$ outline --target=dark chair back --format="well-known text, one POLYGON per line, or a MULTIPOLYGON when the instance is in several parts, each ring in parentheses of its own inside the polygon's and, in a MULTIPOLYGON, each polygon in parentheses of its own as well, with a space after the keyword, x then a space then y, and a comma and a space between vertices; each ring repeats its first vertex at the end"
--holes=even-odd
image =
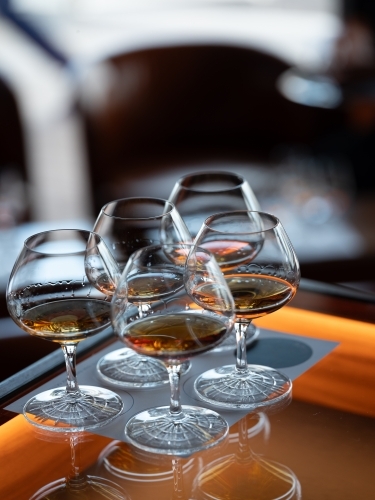
POLYGON ((25 140, 22 120, 18 104, 17 98, 10 84, 0 75, 0 228, 6 228, 27 221, 30 217, 26 186, 28 179, 28 175, 26 163, 25 140))
POLYGON ((330 111, 304 107, 286 100, 276 89, 277 78, 289 67, 286 63, 271 55, 254 49, 219 45, 190 45, 156 48, 115 55, 92 67, 81 84, 79 106, 83 117, 96 211, 105 203, 113 199, 134 194, 134 181, 143 188, 143 195, 154 195, 151 177, 165 178, 164 190, 157 193, 167 197, 174 181, 182 172, 177 168, 186 165, 186 172, 196 170, 207 161, 239 160, 247 162, 269 159, 277 148, 292 144, 310 144, 329 121, 330 111))

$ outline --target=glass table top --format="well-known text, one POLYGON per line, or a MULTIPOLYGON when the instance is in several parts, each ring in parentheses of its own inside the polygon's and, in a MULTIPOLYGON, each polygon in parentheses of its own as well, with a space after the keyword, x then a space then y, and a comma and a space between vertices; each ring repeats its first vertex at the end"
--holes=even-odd
MULTIPOLYGON (((282 406, 258 412, 230 415, 230 432, 225 441, 210 449, 180 458, 143 452, 132 447, 121 434, 113 435, 103 429, 101 433, 56 434, 38 430, 26 422, 22 414, 10 409, 29 393, 60 374, 56 368, 36 382, 7 395, 2 402, 0 437, 1 476, 0 498, 21 500, 43 498, 113 498, 140 499, 144 498, 199 499, 335 499, 374 498, 373 466, 375 455, 375 382, 373 377, 375 332, 373 316, 364 311, 373 310, 373 304, 326 295, 302 293, 295 307, 288 307, 258 321, 261 332, 278 332, 281 338, 305 340, 307 345, 330 345, 328 351, 293 379, 293 398, 282 406), (334 314, 311 310, 322 300, 326 306, 336 300, 340 302, 342 315, 333 307, 334 314), (364 318, 349 319, 350 308, 364 318), (303 299, 308 299, 304 308, 299 307, 303 299)), ((78 372, 105 349, 114 345, 108 342, 87 351, 78 365, 78 372)), ((265 355, 260 341, 248 354, 255 361, 265 355)), ((302 351, 298 351, 299 364, 307 363, 302 351)), ((270 348, 265 334, 263 349, 270 348)), ((288 356, 278 345, 279 356, 288 356)), ((156 396, 148 392, 149 402, 156 396)))

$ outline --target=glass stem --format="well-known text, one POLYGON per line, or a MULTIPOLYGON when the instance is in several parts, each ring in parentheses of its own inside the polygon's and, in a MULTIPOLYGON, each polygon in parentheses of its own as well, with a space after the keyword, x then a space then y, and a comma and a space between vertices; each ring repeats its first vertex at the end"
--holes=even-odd
POLYGON ((169 377, 170 387, 171 392, 170 401, 170 412, 172 417, 176 417, 182 414, 182 410, 180 402, 180 371, 181 365, 167 365, 167 369, 169 377))
POLYGON ((70 443, 71 463, 71 471, 67 479, 67 483, 70 490, 81 490, 87 485, 87 481, 86 476, 81 474, 80 453, 79 435, 72 434, 69 439, 70 443))
POLYGON ((248 370, 247 360, 246 343, 246 331, 249 326, 249 322, 244 323, 242 322, 235 322, 236 340, 236 371, 240 374, 245 374, 248 370))
POLYGON ((71 344, 67 345, 61 345, 63 351, 65 360, 67 376, 66 388, 66 392, 69 394, 79 393, 79 388, 76 375, 76 344, 71 344))
POLYGON ((244 416, 238 423, 238 433, 239 437, 238 442, 238 447, 236 455, 239 462, 244 463, 251 461, 253 457, 251 449, 249 444, 248 429, 248 416, 244 416))
POLYGON ((186 498, 184 491, 183 478, 183 474, 182 465, 180 459, 176 457, 172 459, 173 480, 174 486, 172 500, 182 500, 186 498))
MULTIPOLYGON (((138 306, 138 309, 139 319, 141 319, 147 316, 151 307, 150 305, 146 303, 147 304, 142 304, 138 306)), ((146 356, 144 356, 140 355, 140 359, 144 362, 147 363, 149 358, 146 356)))

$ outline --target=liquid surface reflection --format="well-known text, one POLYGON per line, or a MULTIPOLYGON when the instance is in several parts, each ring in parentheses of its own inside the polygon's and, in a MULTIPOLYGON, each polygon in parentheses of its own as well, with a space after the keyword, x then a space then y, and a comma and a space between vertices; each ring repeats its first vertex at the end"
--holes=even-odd
POLYGON ((70 455, 71 465, 70 472, 67 476, 47 484, 38 490, 29 500, 130 500, 129 497, 119 485, 112 481, 102 477, 86 474, 83 472, 80 461, 80 449, 83 442, 90 439, 90 435, 85 433, 71 433, 57 434, 47 431, 39 430, 36 434, 38 438, 56 443, 59 442, 69 442, 70 446, 70 455))
POLYGON ((100 476, 112 479, 120 484, 132 500, 147 498, 152 496, 152 500, 213 500, 245 500, 250 498, 260 500, 299 500, 301 496, 301 487, 298 479, 292 470, 285 465, 267 457, 263 452, 270 438, 271 426, 269 416, 280 412, 290 404, 291 397, 282 402, 268 408, 266 412, 250 413, 231 428, 227 438, 215 447, 198 452, 186 457, 177 457, 144 451, 127 443, 117 440, 110 443, 103 449, 96 466, 96 471, 100 476))
MULTIPOLYGON (((301 486, 293 471, 284 465, 274 461, 252 450, 252 439, 262 431, 265 439, 269 436, 270 426, 266 413, 250 413, 236 424, 237 429, 230 435, 227 453, 207 464, 196 476, 193 487, 193 500, 242 500, 246 498, 261 500, 297 500, 301 498, 301 486)), ((272 413, 278 409, 274 408, 272 413)))
POLYGON ((174 457, 146 452, 127 443, 119 441, 113 441, 102 451, 100 463, 101 469, 121 480, 124 487, 133 499, 140 499, 152 494, 153 499, 166 499, 170 498, 174 500, 190 498, 190 487, 197 462, 196 455, 186 458, 174 457))

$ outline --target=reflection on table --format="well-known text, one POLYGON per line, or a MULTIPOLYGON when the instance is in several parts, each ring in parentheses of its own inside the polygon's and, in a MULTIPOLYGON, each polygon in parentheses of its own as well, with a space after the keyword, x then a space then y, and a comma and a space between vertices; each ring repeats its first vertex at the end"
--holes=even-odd
MULTIPOLYGON (((199 498, 197 491, 209 484, 217 486, 215 474, 206 472, 223 463, 224 457, 237 456, 239 449, 252 458, 253 467, 267 474, 278 484, 278 492, 298 499, 300 485, 303 499, 320 498, 350 500, 354 498, 369 499, 374 497, 373 468, 375 444, 374 418, 375 414, 373 369, 374 363, 374 313, 373 304, 302 291, 296 305, 306 298, 305 307, 324 309, 324 313, 289 307, 259 321, 259 325, 301 335, 339 342, 338 346, 314 366, 294 381, 293 402, 277 414, 268 414, 258 421, 249 415, 250 423, 243 420, 231 426, 229 437, 223 445, 174 461, 174 457, 160 457, 156 463, 151 454, 136 454, 124 440, 89 434, 87 439, 79 443, 80 455, 80 470, 84 475, 100 477, 116 483, 132 500, 143 499, 147 495, 156 499, 174 498, 199 498), (246 426, 248 431, 248 447, 239 444, 238 430, 244 438, 246 426), (154 475, 150 481, 132 481, 132 473, 136 476, 154 475), (174 469, 182 479, 176 491, 173 476, 174 469), (282 473, 276 482, 274 474, 277 468, 282 473), (327 313, 330 307, 337 312, 335 316, 327 313), (352 313, 358 320, 344 318, 352 313)), ((69 477, 72 465, 69 442, 55 443, 40 439, 22 416, 3 409, 1 413, 0 440, 0 497, 9 500, 27 500, 39 490, 54 481, 69 477)), ((242 499, 249 498, 244 491, 242 499)), ((220 484, 221 491, 227 486, 220 484)))
MULTIPOLYGON (((124 490, 116 483, 102 477, 86 474, 82 467, 80 460, 82 443, 93 438, 88 433, 74 433, 60 434, 49 431, 39 429, 35 430, 36 438, 54 443, 69 443, 70 461, 71 468, 67 476, 46 484, 32 495, 31 500, 84 500, 88 499, 99 500, 128 500, 128 497, 124 490)), ((69 459, 69 455, 67 455, 67 462, 69 459)))

